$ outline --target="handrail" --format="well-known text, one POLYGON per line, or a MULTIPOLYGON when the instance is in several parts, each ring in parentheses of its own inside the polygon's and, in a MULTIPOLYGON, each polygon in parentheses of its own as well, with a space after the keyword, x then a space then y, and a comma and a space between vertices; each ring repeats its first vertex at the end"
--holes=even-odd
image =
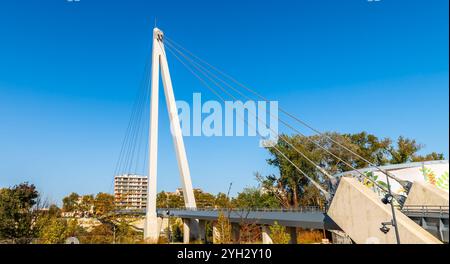
POLYGON ((156 210, 168 210, 175 211, 173 210, 182 211, 180 210, 189 211, 238 211, 240 212, 245 211, 266 212, 323 212, 323 210, 319 208, 321 207, 311 206, 304 206, 306 207, 290 208, 217 208, 213 207, 195 208, 159 208, 156 210))
POLYGON ((431 205, 407 205, 409 206, 404 206, 401 211, 405 213, 419 213, 425 216, 433 213, 437 213, 441 216, 445 215, 449 216, 449 206, 445 206, 435 205, 437 206, 431 205))
MULTIPOLYGON (((291 208, 218 208, 214 207, 192 208, 181 207, 177 208, 157 208, 157 211, 213 211, 217 211, 248 212, 325 212, 320 207, 314 206, 303 206, 305 207, 291 208)), ((116 213, 130 214, 145 213, 145 209, 126 209, 122 210, 117 210, 116 213)))

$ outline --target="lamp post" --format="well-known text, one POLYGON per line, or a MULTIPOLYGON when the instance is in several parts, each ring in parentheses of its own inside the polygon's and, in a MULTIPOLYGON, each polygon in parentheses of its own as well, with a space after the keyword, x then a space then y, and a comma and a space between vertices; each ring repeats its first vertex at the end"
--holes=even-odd
POLYGON ((391 207, 392 213, 392 219, 390 223, 389 222, 385 223, 382 223, 382 228, 379 229, 386 234, 389 230, 386 226, 387 225, 391 225, 394 227, 396 238, 397 244, 400 244, 400 238, 398 229, 397 222, 394 205, 393 202, 394 198, 391 191, 391 187, 390 185, 389 178, 386 173, 386 180, 388 192, 382 200, 383 203, 385 204, 389 203, 391 207))

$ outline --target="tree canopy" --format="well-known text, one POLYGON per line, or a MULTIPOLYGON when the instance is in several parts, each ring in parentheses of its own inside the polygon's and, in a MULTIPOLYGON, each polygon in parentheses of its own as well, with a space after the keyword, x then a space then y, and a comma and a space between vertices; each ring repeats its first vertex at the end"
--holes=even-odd
MULTIPOLYGON (((370 165, 367 161, 376 165, 396 164, 408 162, 434 160, 443 160, 444 154, 434 152, 424 155, 418 153, 424 147, 415 141, 401 136, 395 141, 388 138, 381 138, 366 132, 351 134, 325 133, 332 141, 321 135, 307 136, 295 135, 291 136, 281 135, 284 140, 279 140, 276 147, 310 177, 322 185, 326 185, 326 178, 321 171, 289 145, 292 145, 309 159, 330 174, 334 174, 352 170, 352 167, 357 169, 366 167, 370 165), (354 155, 335 143, 337 142, 360 156, 354 155)), ((308 179, 301 173, 274 148, 267 148, 271 156, 266 162, 278 169, 280 175, 257 175, 258 180, 267 191, 277 199, 283 207, 297 207, 303 205, 323 206, 323 198, 315 187, 311 185, 308 179)))
POLYGON ((0 189, 0 239, 10 239, 17 243, 28 243, 37 236, 38 230, 34 224, 38 215, 37 206, 39 202, 39 196, 38 192, 33 184, 23 183, 10 188, 6 188, 0 189))

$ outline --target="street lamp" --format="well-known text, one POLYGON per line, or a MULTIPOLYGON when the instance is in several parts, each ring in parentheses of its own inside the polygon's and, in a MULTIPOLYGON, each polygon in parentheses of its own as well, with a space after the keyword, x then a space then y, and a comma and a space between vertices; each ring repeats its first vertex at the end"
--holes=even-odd
POLYGON ((380 229, 385 235, 390 229, 386 225, 390 225, 394 227, 396 238, 397 244, 400 244, 400 238, 398 230, 397 222, 396 218, 394 205, 393 203, 394 197, 392 194, 389 179, 389 178, 386 174, 386 180, 388 192, 381 200, 384 204, 390 204, 392 213, 392 218, 391 222, 383 222, 381 227, 380 229))

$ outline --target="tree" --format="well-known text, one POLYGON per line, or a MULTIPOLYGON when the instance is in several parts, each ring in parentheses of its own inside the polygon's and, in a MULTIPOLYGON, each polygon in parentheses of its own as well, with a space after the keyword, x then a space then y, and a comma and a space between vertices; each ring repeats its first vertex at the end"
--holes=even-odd
POLYGON ((61 215, 61 210, 57 205, 53 204, 52 203, 49 207, 48 214, 53 217, 60 217, 61 215))
POLYGON ((443 153, 439 153, 433 152, 429 154, 424 155, 426 156, 415 155, 412 157, 412 161, 415 162, 431 161, 434 160, 443 160, 445 159, 443 153))
POLYGON ((370 164, 383 165, 391 163, 395 164, 413 161, 421 161, 443 159, 443 154, 431 153, 424 156, 416 154, 424 147, 414 140, 403 137, 399 137, 395 142, 388 138, 381 138, 366 132, 351 134, 325 133, 326 136, 319 135, 309 136, 292 135, 294 136, 280 135, 281 140, 276 144, 277 149, 273 148, 268 148, 271 157, 267 160, 268 164, 278 168, 279 173, 265 176, 257 174, 257 178, 263 188, 269 194, 276 198, 283 207, 314 206, 322 207, 325 199, 311 182, 288 161, 285 156, 317 183, 325 188, 328 180, 322 171, 326 171, 331 175, 351 170, 368 167, 370 164), (278 151, 279 149, 283 154, 282 156, 278 151), (357 156, 350 152, 358 154, 357 156))
POLYGON ((169 208, 169 195, 168 195, 163 191, 157 194, 156 203, 158 208, 169 208))
POLYGON ((95 199, 93 195, 83 195, 79 204, 78 205, 79 210, 82 212, 87 214, 88 217, 92 212, 94 207, 94 203, 95 199))
POLYGON ((0 239, 11 239, 15 243, 30 243, 38 234, 38 228, 35 224, 40 212, 39 211, 41 205, 38 192, 33 184, 23 183, 10 188, 0 189, 0 239))
POLYGON ((182 218, 169 218, 169 222, 171 233, 171 240, 174 242, 182 242, 183 240, 183 223, 181 219, 182 218))
POLYGON ((167 193, 163 191, 157 194, 157 207, 160 208, 180 208, 184 207, 184 199, 182 195, 178 195, 167 193))
POLYGON ((245 188, 242 192, 238 193, 237 197, 232 201, 234 207, 239 208, 247 209, 266 208, 276 208, 280 207, 280 204, 276 198, 268 193, 258 188, 252 187, 254 188, 245 188))
POLYGON ((196 189, 194 191, 195 201, 196 199, 197 208, 202 208, 213 207, 215 204, 215 196, 209 193, 202 192, 196 189))
POLYGON ((114 196, 110 194, 99 192, 96 196, 94 202, 94 212, 96 216, 103 216, 111 212, 115 209, 114 198, 114 196))
POLYGON ((120 219, 116 219, 115 228, 115 239, 114 243, 125 244, 132 244, 142 240, 142 233, 140 233, 134 230, 130 224, 130 221, 124 218, 118 218, 120 219))
POLYGON ((53 217, 51 217, 49 221, 44 225, 43 226, 39 236, 40 240, 41 243, 46 244, 59 244, 64 242, 67 237, 67 224, 65 220, 59 218, 53 217))
POLYGON ((72 212, 78 210, 78 203, 80 196, 76 193, 72 193, 68 196, 63 198, 63 211, 68 212, 72 212))
POLYGON ((228 208, 230 205, 230 201, 226 194, 219 192, 221 193, 218 193, 215 199, 214 206, 217 208, 228 208))
POLYGON ((408 162, 412 161, 415 155, 419 150, 423 148, 423 145, 419 144, 417 144, 415 140, 405 138, 401 136, 400 136, 397 141, 396 146, 390 146, 389 145, 388 150, 391 156, 390 162, 393 164, 399 164, 408 162))
POLYGON ((91 244, 109 244, 113 243, 114 238, 114 234, 113 225, 102 224, 97 226, 93 227, 91 231, 80 239, 81 244, 82 243, 91 244))
MULTIPOLYGON (((291 137, 280 135, 285 140, 280 140, 277 144, 277 149, 273 148, 268 149, 272 158, 267 160, 268 164, 277 167, 279 171, 279 176, 271 175, 264 178, 257 175, 257 178, 261 180, 262 187, 279 200, 280 204, 284 207, 292 207, 297 208, 300 204, 300 198, 305 192, 305 187, 311 184, 309 180, 290 163, 283 155, 284 155, 310 177, 319 183, 323 183, 325 179, 321 173, 317 168, 295 150, 308 154, 308 158, 319 165, 322 157, 322 152, 313 144, 304 137, 296 136, 291 137), (284 154, 281 155, 278 150, 284 154), (291 147, 291 145, 295 147, 295 149, 291 147)), ((313 205, 320 205, 318 204, 310 204, 313 205)))
POLYGON ((222 244, 229 244, 232 242, 231 233, 231 225, 228 218, 225 215, 222 211, 220 211, 218 217, 215 227, 215 231, 213 231, 213 235, 215 238, 215 243, 222 244))
POLYGON ((285 227, 278 224, 279 223, 275 221, 274 225, 273 225, 269 227, 270 231, 270 236, 274 244, 288 244, 290 240, 290 235, 286 233, 285 227))

